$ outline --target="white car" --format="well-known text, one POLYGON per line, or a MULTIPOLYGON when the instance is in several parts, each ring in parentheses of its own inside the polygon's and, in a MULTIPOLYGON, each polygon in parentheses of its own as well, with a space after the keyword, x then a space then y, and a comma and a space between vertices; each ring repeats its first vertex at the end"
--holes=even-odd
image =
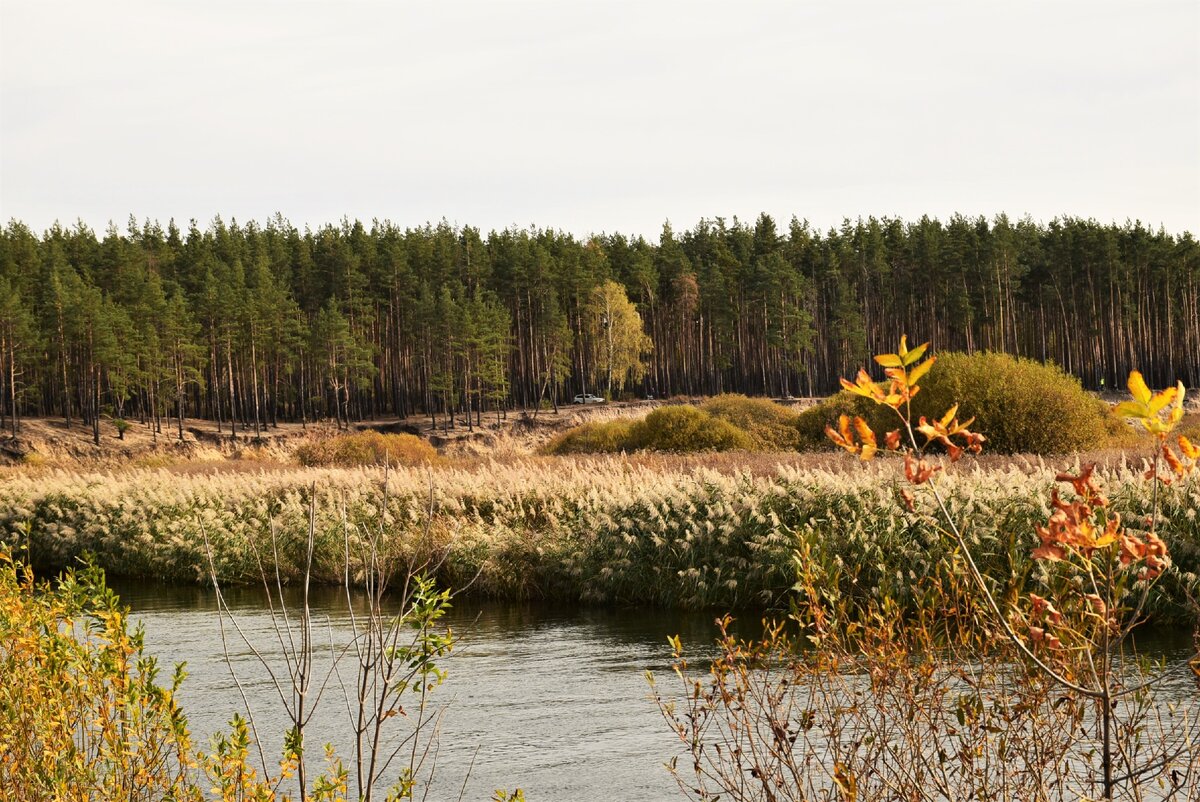
POLYGON ((573 402, 575 404, 605 403, 605 398, 590 394, 581 394, 574 397, 573 402))

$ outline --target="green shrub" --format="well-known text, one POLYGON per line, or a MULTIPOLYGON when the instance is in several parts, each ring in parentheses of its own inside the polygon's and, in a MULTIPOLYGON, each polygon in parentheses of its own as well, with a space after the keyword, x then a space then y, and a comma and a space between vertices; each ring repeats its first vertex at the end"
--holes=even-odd
POLYGON ((766 451, 793 450, 800 445, 800 436, 797 426, 797 413, 766 398, 751 398, 738 394, 723 394, 710 399, 701 406, 701 410, 744 431, 750 437, 754 449, 766 451))
POLYGON ((308 443, 298 448, 295 454, 297 460, 304 466, 339 466, 346 467, 389 464, 396 466, 413 466, 436 463, 438 459, 437 451, 426 440, 410 434, 385 434, 374 431, 365 431, 356 434, 344 435, 308 443))
POLYGON ((922 391, 914 401, 914 412, 928 416, 939 415, 958 400, 960 419, 977 418, 973 428, 988 437, 987 450, 999 453, 1059 454, 1108 446, 1110 434, 1106 418, 1121 426, 1105 405, 1083 390, 1078 380, 1056 366, 993 352, 972 354, 950 353, 941 355, 926 379, 922 391))
MULTIPOLYGON (((968 353, 943 353, 923 381, 921 391, 913 400, 914 416, 939 417, 957 401, 959 419, 977 418, 971 428, 987 436, 986 450, 995 453, 1058 454, 1131 443, 1131 429, 1114 415, 1108 406, 1084 391, 1078 380, 1056 366, 995 352, 968 353)), ((877 432, 896 428, 899 420, 891 409, 844 391, 801 413, 796 423, 801 448, 819 448, 825 445, 824 427, 842 414, 862 416, 877 432)))
POLYGON ((634 421, 617 419, 608 421, 587 423, 569 430, 555 437, 544 449, 546 453, 558 455, 601 453, 617 453, 624 450, 632 450, 630 442, 634 421))
POLYGON ((644 419, 635 424, 631 433, 631 444, 634 450, 640 450, 685 453, 707 451, 749 450, 755 444, 751 436, 727 421, 716 418, 702 410, 691 406, 670 406, 654 410, 644 419))

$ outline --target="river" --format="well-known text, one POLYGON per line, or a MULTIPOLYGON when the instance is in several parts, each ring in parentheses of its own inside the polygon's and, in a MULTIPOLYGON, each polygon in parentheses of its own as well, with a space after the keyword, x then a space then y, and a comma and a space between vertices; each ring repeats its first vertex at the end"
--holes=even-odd
MULTIPOLYGON (((650 696, 644 672, 651 669, 666 682, 671 681, 669 634, 701 647, 714 637, 713 614, 663 610, 591 609, 490 602, 456 600, 447 621, 461 640, 444 664, 449 676, 432 697, 443 709, 432 799, 457 799, 466 777, 465 800, 487 800, 495 788, 523 788, 530 802, 593 802, 599 798, 643 802, 681 798, 663 763, 680 750, 650 696)), ((145 627, 147 650, 158 657, 166 675, 170 664, 186 660, 189 675, 179 695, 198 743, 205 743, 243 704, 226 662, 214 593, 206 589, 115 581, 111 583, 145 627)), ((232 666, 242 684, 271 759, 277 756, 287 721, 267 671, 227 621, 225 628, 232 666)), ((227 601, 248 640, 272 654, 281 653, 262 590, 226 590, 227 601)), ((335 679, 322 701, 310 730, 310 747, 332 741, 348 759, 352 736, 343 694, 335 679)), ((326 642, 316 668, 328 666, 328 631, 339 645, 350 629, 344 594, 321 588, 312 594, 312 608, 326 642)), ((352 669, 352 661, 342 659, 342 674, 352 669)))
MULTIPOLYGON (((449 676, 432 697, 440 715, 436 765, 428 800, 489 800, 495 788, 523 788, 530 802, 593 802, 600 799, 647 802, 682 798, 664 763, 682 750, 650 696, 644 671, 653 670, 667 692, 677 690, 667 637, 678 634, 698 658, 706 655, 715 634, 713 614, 672 610, 602 609, 457 599, 446 621, 460 638, 453 654, 441 663, 449 676)), ((225 728, 233 713, 244 709, 230 666, 238 677, 271 761, 276 762, 288 722, 268 671, 225 618, 229 661, 225 658, 215 594, 208 589, 113 580, 112 585, 145 626, 147 650, 158 657, 167 675, 170 664, 186 660, 189 675, 179 695, 198 743, 206 743, 212 733, 225 728)), ((281 672, 279 639, 261 589, 227 589, 226 598, 241 631, 268 659, 276 673, 281 672)), ((332 662, 329 655, 346 643, 351 630, 344 591, 318 587, 310 597, 319 644, 314 673, 323 678, 332 662)), ((352 755, 352 732, 345 695, 335 675, 324 694, 308 730, 310 754, 331 741, 348 763, 352 755)), ((1187 632, 1159 632, 1141 642, 1142 647, 1178 663, 1191 645, 1187 632)), ((1163 699, 1194 700, 1195 684, 1181 664, 1162 690, 1163 699)), ((354 661, 344 657, 339 664, 343 679, 352 676, 354 661)), ((747 614, 742 625, 757 628, 757 614, 747 614)), ((298 599, 289 591, 289 605, 298 599)))

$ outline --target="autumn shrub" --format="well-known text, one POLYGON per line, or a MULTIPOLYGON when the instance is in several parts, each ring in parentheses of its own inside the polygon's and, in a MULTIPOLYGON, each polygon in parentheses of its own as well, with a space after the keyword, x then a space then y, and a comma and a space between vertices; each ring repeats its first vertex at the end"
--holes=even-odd
MULTIPOLYGON (((1078 380, 1055 366, 996 352, 939 354, 938 369, 924 379, 921 392, 912 399, 913 416, 938 417, 955 402, 963 418, 975 417, 975 427, 988 433, 989 452, 1002 453, 1062 454, 1105 447, 1127 445, 1135 439, 1129 426, 1115 416, 1106 404, 1084 391, 1078 380)), ((801 448, 825 448, 824 425, 842 415, 863 417, 875 430, 894 426, 889 411, 860 396, 844 391, 801 413, 796 424, 801 448)))
POLYGON ((422 438, 407 433, 387 434, 370 430, 357 433, 318 440, 302 445, 296 450, 295 457, 303 466, 335 466, 348 467, 374 465, 418 466, 436 463, 439 458, 436 449, 422 438))
MULTIPOLYGON (((247 649, 259 658, 289 722, 277 768, 267 766, 266 754, 255 744, 253 722, 234 713, 228 732, 214 733, 207 751, 194 747, 178 696, 185 674, 182 664, 175 666, 168 685, 160 685, 158 663, 146 647, 142 626, 131 627, 129 611, 107 587, 103 572, 93 565, 66 571, 50 581, 35 582, 31 568, 0 547, 0 799, 21 802, 52 800, 105 800, 197 802, 336 802, 350 798, 400 801, 417 799, 433 772, 424 762, 424 750, 436 748, 438 712, 429 705, 430 694, 446 679, 439 662, 453 649, 453 635, 441 620, 452 595, 417 573, 398 588, 372 583, 367 609, 352 619, 354 660, 330 654, 330 665, 313 668, 320 649, 313 646, 313 624, 305 595, 298 615, 274 617, 286 673, 276 673, 262 653, 272 651, 270 643, 253 643, 233 621, 247 649), (344 762, 326 734, 309 749, 307 729, 313 706, 319 703, 339 663, 358 691, 358 711, 346 710, 360 727, 344 762), (417 745, 395 762, 379 759, 397 740, 417 745)), ((498 802, 519 802, 525 798, 520 790, 493 795, 498 802)), ((216 583, 218 615, 234 617, 216 583)), ((346 548, 365 546, 361 529, 346 548)))
POLYGON ((881 426, 887 418, 876 410, 874 404, 868 400, 845 391, 841 391, 799 412, 795 421, 797 433, 798 447, 803 450, 819 450, 831 448, 830 443, 824 429, 829 423, 843 415, 850 417, 861 417, 881 426))
POLYGON ((200 799, 192 771, 196 764, 184 716, 173 696, 184 676, 177 667, 167 688, 158 685, 158 665, 144 649, 142 630, 128 628, 127 614, 95 568, 68 572, 52 586, 35 587, 31 571, 0 551, 0 797, 17 802, 56 799, 200 799))
POLYGON ((593 454, 616 453, 631 449, 631 437, 634 421, 623 419, 614 419, 609 421, 589 422, 564 432, 553 439, 544 449, 545 453, 558 455, 577 454, 593 454))
POLYGON ((736 426, 694 406, 681 406, 660 407, 633 425, 630 435, 631 450, 641 450, 680 453, 712 451, 747 450, 753 447, 754 441, 752 437, 736 426))
POLYGON ((765 398, 751 398, 738 394, 722 394, 706 401, 699 409, 718 419, 729 423, 748 434, 755 450, 768 451, 795 450, 800 442, 800 437, 796 422, 798 416, 795 411, 765 398))

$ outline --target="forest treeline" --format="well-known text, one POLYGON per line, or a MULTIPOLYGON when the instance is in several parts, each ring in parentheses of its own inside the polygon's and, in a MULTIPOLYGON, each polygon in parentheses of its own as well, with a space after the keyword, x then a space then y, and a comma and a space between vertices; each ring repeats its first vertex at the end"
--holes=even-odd
POLYGON ((239 431, 257 431, 276 422, 428 414, 443 423, 563 401, 578 393, 806 395, 824 394, 902 332, 932 340, 935 349, 994 350, 1056 362, 1091 387, 1116 385, 1135 367, 1153 383, 1200 383, 1200 249, 1192 235, 1070 218, 1043 223, 1006 218, 860 219, 823 232, 795 219, 784 229, 765 214, 752 223, 714 219, 677 233, 667 224, 657 241, 611 233, 581 238, 547 228, 482 232, 445 223, 414 228, 357 221, 300 230, 278 216, 263 224, 214 221, 206 227, 131 221, 124 231, 55 226, 39 235, 15 220, 0 232, 0 424, 15 429, 23 415, 60 416, 98 428, 102 417, 139 418, 182 434, 187 417, 212 418, 239 431))

